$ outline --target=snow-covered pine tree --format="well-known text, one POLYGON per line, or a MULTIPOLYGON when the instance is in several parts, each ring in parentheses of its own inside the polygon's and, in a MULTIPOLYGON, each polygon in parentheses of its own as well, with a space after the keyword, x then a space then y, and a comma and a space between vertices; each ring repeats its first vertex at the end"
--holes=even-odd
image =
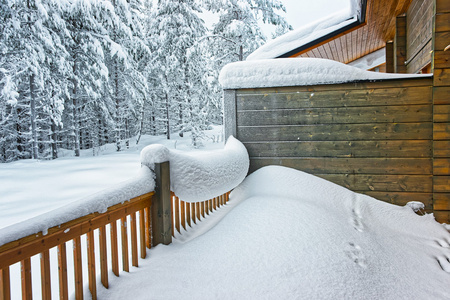
MULTIPOLYGON (((8 161, 27 157, 40 158, 42 153, 46 158, 49 144, 55 149, 56 146, 52 139, 52 128, 55 129, 48 120, 52 120, 54 126, 59 124, 62 108, 62 102, 67 85, 64 80, 67 63, 66 59, 67 53, 61 43, 61 36, 65 35, 64 24, 61 20, 61 15, 65 2, 50 0, 33 0, 21 1, 9 0, 1 2, 3 15, 2 30, 0 41, 2 49, 1 69, 4 76, 1 81, 1 95, 2 123, 6 121, 5 127, 10 129, 1 132, 0 145, 2 156, 1 161, 8 161), (6 146, 9 150, 4 150, 6 146), (54 84, 56 79, 58 83, 54 84)), ((54 150, 52 156, 56 154, 54 150)))
POLYGON ((196 78, 190 78, 190 73, 188 69, 188 60, 194 60, 197 58, 191 54, 188 58, 188 52, 205 33, 206 29, 204 23, 197 14, 200 10, 194 0, 159 0, 156 5, 149 26, 149 36, 154 54, 154 58, 151 65, 152 72, 149 76, 156 81, 160 89, 157 102, 156 118, 164 122, 165 133, 168 139, 170 139, 171 130, 183 130, 188 121, 185 120, 186 114, 186 106, 190 98, 190 86, 196 78))

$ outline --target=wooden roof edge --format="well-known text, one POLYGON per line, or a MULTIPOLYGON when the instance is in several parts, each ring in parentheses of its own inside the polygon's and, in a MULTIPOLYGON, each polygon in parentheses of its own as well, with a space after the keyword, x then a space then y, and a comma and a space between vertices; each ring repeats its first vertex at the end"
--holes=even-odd
POLYGON ((281 58, 296 57, 333 40, 349 33, 367 24, 366 17, 367 4, 367 0, 361 0, 361 10, 357 20, 345 26, 327 34, 301 46, 286 53, 276 57, 277 58, 281 58))

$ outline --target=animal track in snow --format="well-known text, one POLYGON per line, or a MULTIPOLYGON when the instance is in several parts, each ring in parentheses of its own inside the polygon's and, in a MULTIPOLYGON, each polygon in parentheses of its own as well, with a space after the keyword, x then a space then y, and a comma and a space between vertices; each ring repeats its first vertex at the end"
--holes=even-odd
POLYGON ((362 217, 360 209, 360 205, 359 200, 357 195, 352 195, 352 214, 351 223, 356 230, 360 232, 363 232, 364 230, 364 225, 362 221, 362 217))
POLYGON ((361 267, 364 268, 367 266, 365 257, 360 246, 353 243, 354 242, 349 242, 349 247, 350 245, 351 249, 346 251, 347 256, 361 267))
POLYGON ((438 256, 440 257, 436 257, 436 259, 440 266, 445 272, 450 273, 450 258, 448 257, 442 256, 438 256))

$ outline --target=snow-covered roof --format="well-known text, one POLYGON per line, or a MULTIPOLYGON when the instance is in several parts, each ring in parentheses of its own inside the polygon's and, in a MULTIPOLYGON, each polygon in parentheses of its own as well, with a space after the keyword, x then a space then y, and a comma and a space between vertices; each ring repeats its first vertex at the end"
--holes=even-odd
POLYGON ((285 57, 290 56, 291 52, 296 52, 304 46, 306 45, 313 44, 326 37, 333 36, 335 33, 347 30, 361 24, 363 17, 361 11, 361 0, 351 0, 350 8, 339 11, 332 15, 320 19, 315 22, 299 28, 285 34, 267 43, 248 56, 247 60, 254 60, 285 57))
POLYGON ((395 79, 417 77, 429 77, 431 74, 392 74, 372 72, 363 70, 338 62, 326 59, 312 58, 283 58, 279 59, 271 59, 244 61, 232 63, 225 66, 220 73, 219 80, 224 89, 260 88, 265 87, 299 86, 325 84, 331 84, 369 80, 395 79))

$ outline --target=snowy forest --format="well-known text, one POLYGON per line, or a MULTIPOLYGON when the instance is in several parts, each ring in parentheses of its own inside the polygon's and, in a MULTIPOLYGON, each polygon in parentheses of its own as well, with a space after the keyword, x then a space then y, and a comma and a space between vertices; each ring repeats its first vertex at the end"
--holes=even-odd
POLYGON ((99 147, 107 143, 115 143, 117 152, 129 145, 131 136, 139 138, 142 134, 156 135, 191 134, 193 147, 201 145, 202 131, 212 124, 222 124, 222 90, 218 82, 218 75, 224 64, 244 59, 266 40, 261 28, 263 23, 275 25, 274 36, 285 32, 291 28, 280 14, 286 8, 277 0, 0 0, 0 162, 9 162, 21 159, 56 159, 60 149, 70 149, 76 157, 80 155, 80 150, 99 147), (215 20, 209 27, 205 22, 205 15, 214 16, 215 20))

